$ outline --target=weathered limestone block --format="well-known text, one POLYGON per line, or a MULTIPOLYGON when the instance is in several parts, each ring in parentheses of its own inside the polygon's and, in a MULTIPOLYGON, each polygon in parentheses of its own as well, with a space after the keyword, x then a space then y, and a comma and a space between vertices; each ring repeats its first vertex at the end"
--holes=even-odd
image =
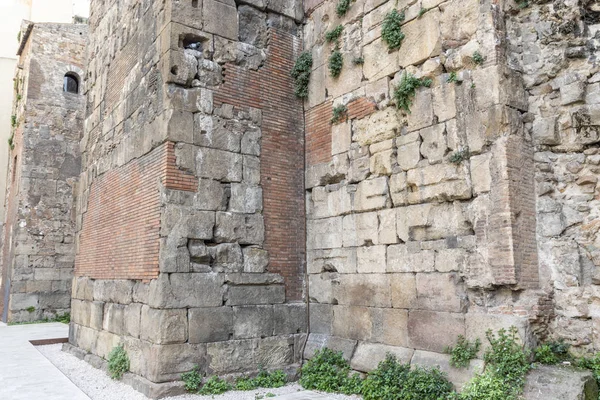
POLYGON ((489 343, 486 339, 486 331, 490 329, 495 333, 500 329, 509 330, 511 326, 515 326, 518 330, 519 335, 523 343, 527 346, 531 346, 535 343, 531 335, 527 318, 509 315, 476 313, 468 313, 465 315, 466 329, 466 338, 472 341, 480 339, 482 344, 480 354, 482 356, 489 346, 489 343))
POLYGON ((531 371, 527 376, 523 394, 523 398, 534 400, 556 399, 571 400, 590 400, 597 399, 598 395, 598 386, 592 372, 577 370, 573 368, 557 366, 549 366, 541 365, 531 371))
POLYGON ((101 301, 111 303, 128 304, 132 302, 132 294, 134 283, 134 281, 128 280, 95 280, 94 283, 93 298, 97 301, 101 301))
POLYGON ((397 138, 396 142, 397 150, 397 160, 399 167, 406 171, 416 167, 421 158, 420 149, 421 144, 419 135, 416 131, 407 135, 397 138))
POLYGON ((98 356, 106 359, 110 353, 120 342, 120 337, 118 334, 114 334, 107 331, 98 331, 96 340, 94 348, 92 353, 98 356))
POLYGON ((441 249, 436 251, 435 260, 435 270, 439 272, 460 272, 465 271, 468 265, 470 258, 465 249, 457 248, 452 248, 448 249, 441 249))
POLYGON ((272 304, 283 303, 285 300, 285 289, 283 285, 251 285, 247 286, 229 286, 227 293, 226 305, 251 305, 272 304))
POLYGON ((231 186, 231 197, 229 207, 229 211, 234 212, 251 214, 257 212, 262 211, 263 205, 262 189, 260 186, 234 183, 231 186))
POLYGON ((331 136, 332 140, 331 145, 331 154, 334 155, 349 151, 352 140, 352 135, 351 124, 349 120, 344 122, 332 125, 332 131, 331 136))
POLYGON ((195 209, 201 210, 224 211, 227 204, 227 198, 225 190, 222 184, 218 181, 210 179, 199 179, 198 186, 198 191, 194 194, 193 203, 195 209))
POLYGON ((391 307, 390 283, 386 274, 343 274, 339 276, 339 284, 333 285, 333 295, 340 305, 362 306, 373 307, 391 307))
POLYGON ((300 347, 305 339, 300 339, 306 335, 300 336, 284 336, 270 337, 258 340, 258 344, 255 351, 255 360, 257 367, 264 366, 271 369, 280 369, 291 364, 299 362, 301 357, 301 352, 300 347))
MULTIPOLYGON (((361 84, 363 76, 363 72, 361 68, 343 68, 339 76, 335 78, 328 74, 326 76, 326 85, 328 94, 334 98, 351 92, 359 88, 361 84)), ((347 52, 342 49, 343 64, 346 66, 352 65, 355 55, 351 52, 347 52)), ((347 24, 346 29, 350 28, 347 24)))
POLYGON ((586 86, 585 82, 577 81, 572 83, 560 86, 561 105, 567 105, 582 101, 584 100, 585 96, 585 92, 586 86))
POLYGON ((307 250, 318 249, 338 248, 342 247, 343 239, 342 231, 343 217, 333 217, 320 220, 307 220, 307 250))
POLYGON ((372 341, 379 342, 394 346, 409 347, 408 328, 408 311, 401 309, 383 308, 374 312, 373 315, 374 326, 379 327, 373 331, 372 341))
POLYGON ((385 345, 386 344, 379 344, 363 342, 359 342, 354 355, 351 361, 351 369, 363 372, 369 372, 377 368, 379 362, 383 361, 388 353, 389 353, 397 357, 398 361, 403 364, 409 363, 414 354, 414 350, 408 348, 385 345))
POLYGON ((71 318, 74 323, 84 326, 88 327, 90 326, 91 308, 90 310, 91 302, 84 301, 76 299, 73 299, 71 305, 71 318))
POLYGON ((265 337, 272 336, 274 327, 273 312, 273 307, 269 305, 265 306, 260 306, 248 305, 250 306, 237 307, 233 307, 234 334, 233 339, 243 339, 265 337))
POLYGON ((243 137, 245 127, 239 121, 223 119, 216 116, 206 115, 203 113, 198 113, 194 115, 194 144, 199 146, 239 153, 241 149, 242 135, 243 137))
POLYGON ((386 245, 377 245, 375 246, 361 247, 357 248, 357 271, 359 274, 368 273, 386 273, 386 245))
POLYGON ((536 118, 533 124, 532 131, 534 139, 537 143, 545 145, 556 145, 560 144, 560 136, 557 127, 557 116, 549 116, 551 117, 542 118, 540 117, 536 118))
POLYGON ((312 274, 308 276, 309 288, 310 302, 331 304, 334 300, 333 295, 333 284, 339 284, 339 274, 326 272, 324 273, 316 274, 312 274))
POLYGON ((288 304, 278 304, 273 306, 273 335, 281 335, 301 333, 307 332, 307 307, 305 303, 292 303, 288 304))
POLYGON ((443 353, 446 347, 454 345, 459 334, 465 336, 465 318, 463 314, 440 312, 431 311, 409 310, 408 324, 410 347, 434 352, 443 353))
POLYGON ((193 55, 180 49, 178 50, 169 50, 163 55, 162 64, 162 76, 166 78, 168 83, 173 83, 185 86, 190 86, 198 71, 198 61, 193 55))
POLYGON ((441 274, 439 273, 418 273, 416 276, 417 298, 417 308, 434 311, 464 312, 468 304, 467 296, 462 283, 458 274, 450 273, 441 274))
POLYGON ((115 334, 120 335, 124 334, 125 330, 125 320, 124 315, 125 305, 110 303, 105 305, 104 317, 102 327, 103 330, 111 332, 115 334))
POLYGON ((378 212, 379 225, 378 228, 378 243, 383 244, 395 244, 399 242, 397 234, 397 229, 396 225, 397 221, 397 209, 386 209, 378 212))
POLYGON ((337 185, 329 185, 325 187, 315 187, 311 194, 308 213, 313 218, 324 218, 351 213, 353 201, 351 192, 354 188, 353 186, 337 185))
POLYGON ((443 164, 441 165, 431 165, 411 170, 407 174, 407 185, 413 189, 407 195, 409 204, 417 204, 434 201, 450 201, 471 198, 471 187, 466 178, 466 168, 452 164, 443 164))
POLYGON ((479 2, 475 0, 459 1, 461 0, 454 0, 445 6, 439 22, 444 43, 447 41, 462 43, 466 43, 477 31, 479 19, 479 2))
POLYGON ((419 132, 423 140, 420 149, 421 154, 432 164, 437 163, 442 161, 446 153, 447 147, 445 133, 445 124, 441 123, 424 129, 419 132))
POLYGON ((376 176, 383 175, 391 175, 393 166, 394 155, 394 151, 390 149, 385 151, 379 152, 372 155, 370 159, 370 170, 372 174, 376 176))
POLYGON ((208 148, 199 148, 196 157, 196 176, 203 178, 209 178, 219 180, 225 182, 241 182, 242 178, 242 154, 208 148))
POLYGON ((390 188, 390 193, 394 207, 402 206, 407 204, 407 199, 408 193, 407 188, 406 175, 405 171, 391 175, 389 182, 390 188))
POLYGON ((433 99, 433 105, 434 113, 438 120, 438 122, 441 122, 453 119, 456 115, 456 98, 455 89, 456 87, 454 83, 449 83, 443 80, 432 89, 433 99))
POLYGON ((450 355, 420 350, 416 350, 411 361, 411 365, 414 365, 427 368, 432 368, 437 367, 443 372, 447 374, 448 378, 458 390, 459 390, 477 374, 483 372, 484 366, 484 361, 476 359, 470 361, 468 366, 464 368, 457 368, 450 365, 450 355))
POLYGON ((357 340, 369 340, 371 337, 373 328, 373 324, 371 312, 372 309, 368 307, 348 306, 337 305, 333 307, 333 316, 332 335, 357 340))
POLYGON ((411 309, 416 307, 417 303, 416 281, 415 274, 411 273, 404 273, 396 274, 397 273, 389 275, 392 301, 392 306, 395 308, 411 309))
POLYGON ((208 343, 206 347, 209 364, 208 370, 212 374, 221 374, 246 371, 255 370, 257 366, 254 357, 254 349, 256 345, 255 340, 231 340, 222 342, 208 343))
POLYGON ((411 240, 435 240, 453 236, 459 236, 472 235, 473 233, 471 225, 466 219, 464 214, 459 204, 443 203, 434 205, 429 204, 409 206, 404 209, 398 209, 404 211, 398 213, 398 234, 401 239, 405 233, 400 227, 408 227, 408 235, 411 240))
POLYGON ((364 213, 347 215, 343 219, 343 247, 353 247, 379 243, 378 238, 378 216, 377 212, 370 212, 368 213, 364 213))
POLYGON ((205 370, 205 366, 207 362, 206 345, 188 344, 151 345, 146 342, 126 337, 124 340, 125 348, 130 358, 130 365, 131 371, 142 376, 153 382, 167 382, 180 379, 182 373, 190 371, 198 364, 201 369, 202 374, 205 370))
POLYGON ((335 351, 341 351, 343 356, 347 360, 351 360, 357 344, 357 341, 341 337, 332 336, 328 334, 311 333, 309 335, 304 352, 304 359, 311 359, 314 355, 316 351, 326 347, 335 351))
POLYGON ((239 16, 239 37, 240 41, 262 48, 266 47, 268 39, 267 26, 267 14, 256 9, 257 8, 242 5, 238 8, 239 16))
POLYGON ((94 288, 94 282, 92 279, 85 277, 74 277, 72 283, 72 298, 75 299, 90 301, 94 300, 93 296, 94 288))
POLYGON ((370 211, 388 207, 391 202, 389 198, 389 192, 388 181, 386 177, 380 177, 360 182, 357 187, 354 206, 355 211, 370 211))
POLYGON ((188 310, 189 322, 189 343, 201 343, 223 341, 229 340, 233 334, 233 311, 231 307, 215 307, 211 308, 192 308, 188 310))
POLYGON ((338 249, 316 250, 308 251, 307 258, 307 268, 309 274, 316 274, 324 272, 355 273, 357 267, 356 248, 336 248, 338 249))
POLYGON ((368 145, 390 139, 394 138, 400 134, 401 125, 398 111, 393 108, 389 107, 364 118, 353 122, 353 135, 352 140, 359 143, 362 146, 368 145))
POLYGON ((215 307, 223 305, 224 286, 224 276, 219 274, 199 273, 175 273, 171 274, 160 274, 158 278, 152 281, 149 288, 149 300, 148 305, 153 308, 171 308, 202 307, 215 307))
POLYGON ((434 9, 429 12, 425 13, 422 17, 407 23, 402 27, 402 32, 406 35, 398 52, 398 61, 400 66, 404 68, 410 65, 419 64, 429 58, 440 54, 442 50, 442 45, 440 28, 440 14, 438 9, 434 9))
POLYGON ((268 253, 267 251, 256 247, 246 247, 242 249, 243 253, 243 271, 249 273, 264 273, 269 262, 268 253))
POLYGON ((491 190, 492 177, 491 176, 490 163, 491 155, 488 153, 471 157, 470 162, 470 167, 471 179, 473 186, 473 193, 478 194, 488 192, 491 190))
POLYGON ((431 89, 427 88, 419 88, 416 92, 411 108, 411 112, 406 117, 407 131, 411 132, 433 125, 434 121, 433 98, 431 89))
POLYGON ((313 303, 311 302, 309 306, 309 314, 310 334, 314 333, 330 335, 332 326, 333 314, 333 306, 329 304, 325 304, 313 303))
MULTIPOLYGON (((137 338, 140 336, 141 328, 141 320, 142 304, 137 303, 133 303, 126 306, 124 310, 124 331, 126 335, 137 338)), ((99 309, 100 304, 96 305, 96 301, 92 306, 92 315, 91 322, 93 328, 95 323, 94 319, 98 320, 100 316, 99 315, 100 310, 99 309)))
POLYGON ((218 0, 203 0, 203 14, 204 24, 203 28, 206 32, 213 33, 232 40, 238 40, 239 30, 238 13, 234 2, 228 4, 218 0))
POLYGON ((476 85, 475 90, 475 103, 478 110, 482 110, 497 105, 506 105, 519 110, 526 111, 528 107, 527 95, 521 75, 517 72, 509 69, 503 66, 492 66, 484 68, 478 68, 472 71, 473 82, 486 82, 486 85, 476 85))
POLYGON ((307 167, 305 173, 305 188, 308 189, 318 186, 323 186, 328 184, 341 182, 346 176, 348 172, 349 164, 348 153, 343 153, 338 155, 332 156, 331 162, 327 163, 322 163, 310 166, 307 167))
MULTIPOLYGON (((212 113, 213 103, 213 91, 203 88, 186 88, 176 85, 167 85, 165 96, 166 95, 170 105, 175 109, 195 113, 212 113)), ((202 144, 195 141, 194 139, 194 144, 202 144)), ((202 114, 195 114, 197 116, 202 114)), ((194 119, 197 121, 198 117, 194 119)))
POLYGON ((141 313, 141 333, 140 338, 156 344, 168 344, 183 343, 187 341, 188 337, 188 318, 186 309, 155 309, 143 305, 141 313))
MULTIPOLYGON (((192 28, 202 29, 203 18, 202 1, 194 3, 192 2, 173 2, 165 3, 166 9, 166 21, 173 21, 192 28)), ((194 33, 197 29, 193 29, 194 33)))
POLYGON ((260 184, 260 161, 259 157, 247 155, 243 155, 243 181, 247 183, 256 185, 260 184))
POLYGON ((353 183, 362 181, 368 178, 370 174, 370 156, 363 156, 358 158, 350 160, 350 165, 348 171, 347 178, 349 183, 353 183))
POLYGON ((227 212, 216 212, 215 241, 220 242, 236 242, 242 245, 248 244, 251 245, 262 245, 264 241, 264 223, 262 214, 242 214, 227 212))
POLYGON ((415 249, 405 244, 389 245, 387 251, 387 272, 434 272, 435 258, 434 250, 425 250, 415 249))
POLYGON ((398 54, 394 52, 389 52, 387 45, 382 39, 378 39, 364 46, 363 53, 365 60, 371 60, 363 65, 363 72, 366 79, 372 81, 388 76, 392 74, 400 69, 398 54))

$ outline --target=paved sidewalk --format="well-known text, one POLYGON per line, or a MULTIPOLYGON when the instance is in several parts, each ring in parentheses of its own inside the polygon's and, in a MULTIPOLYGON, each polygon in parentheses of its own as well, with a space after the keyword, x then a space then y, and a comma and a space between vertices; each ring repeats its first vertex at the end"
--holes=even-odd
POLYGON ((68 325, 60 323, 51 323, 9 326, 0 323, 0 400, 89 400, 89 398, 41 354, 35 348, 29 341, 34 340, 63 338, 68 337, 68 325))

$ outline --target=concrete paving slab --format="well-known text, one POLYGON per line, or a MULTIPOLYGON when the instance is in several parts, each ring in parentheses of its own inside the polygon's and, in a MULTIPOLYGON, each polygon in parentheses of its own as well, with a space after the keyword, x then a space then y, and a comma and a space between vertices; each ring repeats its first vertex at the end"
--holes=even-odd
POLYGON ((0 400, 34 400, 38 399, 51 400, 89 400, 89 397, 76 386, 41 354, 36 349, 29 341, 62 338, 68 337, 68 325, 60 323, 36 324, 8 326, 0 323, 0 400))
POLYGON ((272 398, 275 400, 333 400, 334 398, 326 395, 311 391, 301 391, 299 392, 293 393, 275 397, 272 398))

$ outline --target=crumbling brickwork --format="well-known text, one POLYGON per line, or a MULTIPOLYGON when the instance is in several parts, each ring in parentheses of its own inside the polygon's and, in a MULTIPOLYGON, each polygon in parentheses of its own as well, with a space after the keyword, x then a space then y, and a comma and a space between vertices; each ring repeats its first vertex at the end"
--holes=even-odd
POLYGON ((138 388, 153 397, 181 391, 180 375, 199 364, 202 375, 256 372, 260 368, 289 368, 292 372, 300 361, 307 330, 307 316, 304 290, 305 250, 303 167, 304 153, 304 129, 302 103, 293 95, 293 81, 289 73, 303 46, 298 24, 303 17, 301 2, 284 1, 265 6, 230 0, 176 1, 131 1, 125 10, 117 3, 91 2, 86 132, 82 141, 82 172, 78 207, 76 273, 73 291, 73 318, 70 342, 93 357, 105 357, 117 343, 124 343, 138 388))
POLYGON ((74 261, 75 212, 74 199, 80 167, 79 141, 83 130, 83 110, 85 102, 82 92, 70 93, 63 90, 65 74, 70 74, 82 83, 87 29, 86 25, 56 24, 35 24, 26 22, 23 26, 15 84, 13 122, 6 203, 7 209, 2 250, 0 300, 0 307, 4 310, 2 320, 10 322, 24 322, 54 317, 69 311, 74 261))

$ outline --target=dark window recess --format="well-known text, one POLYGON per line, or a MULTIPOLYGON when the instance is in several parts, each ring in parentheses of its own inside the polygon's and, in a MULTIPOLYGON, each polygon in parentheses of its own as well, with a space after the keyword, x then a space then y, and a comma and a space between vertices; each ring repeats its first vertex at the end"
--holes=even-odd
POLYGON ((63 91, 66 92, 78 94, 79 90, 79 85, 78 81, 76 77, 70 74, 66 74, 64 78, 63 85, 63 91))
POLYGON ((192 0, 192 7, 197 8, 198 6, 198 0, 192 0))

